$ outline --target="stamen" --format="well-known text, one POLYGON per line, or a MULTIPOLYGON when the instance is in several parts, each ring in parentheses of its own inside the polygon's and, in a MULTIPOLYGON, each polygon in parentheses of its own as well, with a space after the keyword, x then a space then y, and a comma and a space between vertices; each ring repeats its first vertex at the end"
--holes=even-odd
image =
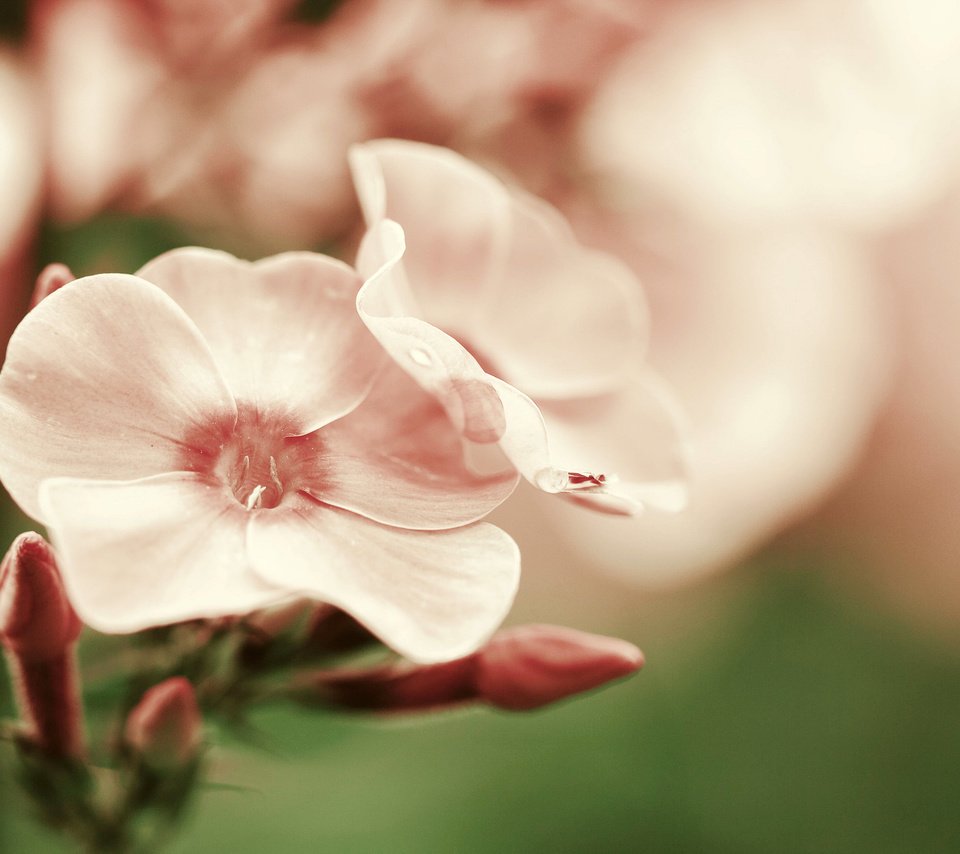
POLYGON ((248 511, 259 508, 261 503, 262 495, 266 491, 266 487, 262 485, 257 485, 252 491, 248 497, 245 506, 248 511))
POLYGON ((567 476, 569 488, 578 488, 582 489, 587 488, 596 487, 604 485, 607 479, 605 475, 600 474, 568 472, 567 476))
POLYGON ((563 490, 567 492, 587 492, 606 493, 608 487, 618 482, 619 478, 616 474, 602 474, 571 472, 567 472, 566 477, 567 483, 563 490))
POLYGON ((270 467, 270 476, 273 485, 276 489, 278 497, 283 494, 283 485, 279 477, 277 464, 275 458, 271 455, 269 459, 270 467))

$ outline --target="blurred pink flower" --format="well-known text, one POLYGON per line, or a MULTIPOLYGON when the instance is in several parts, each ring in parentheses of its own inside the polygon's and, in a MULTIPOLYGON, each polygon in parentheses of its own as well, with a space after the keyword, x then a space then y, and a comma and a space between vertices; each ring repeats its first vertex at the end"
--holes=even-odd
POLYGON ((142 5, 128 0, 45 0, 36 4, 33 15, 33 46, 45 90, 50 178, 50 199, 54 215, 69 222, 87 218, 131 191, 146 163, 156 158, 166 142, 156 135, 157 109, 155 98, 167 75, 153 32, 142 5))
POLYGON ((506 186, 453 151, 399 140, 380 140, 355 147, 351 153, 354 176, 369 230, 360 251, 360 270, 378 269, 360 292, 357 305, 363 319, 397 363, 441 402, 474 450, 495 443, 526 479, 545 492, 565 494, 597 508, 620 513, 636 513, 646 505, 677 510, 685 501, 684 462, 676 415, 669 393, 643 363, 648 321, 640 287, 627 268, 609 256, 582 248, 559 213, 542 201, 506 186), (629 458, 616 453, 625 440, 635 449, 629 458))
POLYGON ((411 31, 405 47, 386 70, 392 92, 399 89, 422 101, 433 115, 457 134, 470 134, 536 102, 576 101, 589 92, 621 50, 641 34, 650 15, 647 3, 612 0, 591 3, 584 0, 522 0, 506 3, 495 0, 414 0, 380 0, 379 15, 385 15, 406 4, 419 8, 417 27, 411 31))
POLYGON ((576 118, 621 53, 645 34, 655 7, 637 0, 520 0, 508 3, 493 0, 381 0, 366 6, 367 16, 354 15, 356 27, 374 33, 379 21, 403 19, 403 26, 394 29, 389 56, 379 50, 380 64, 365 63, 355 88, 374 129, 367 137, 399 137, 448 146, 482 163, 522 176, 525 187, 545 196, 565 175, 576 118))
POLYGON ((343 4, 321 25, 295 24, 285 19, 290 0, 246 0, 236 5, 217 0, 43 0, 35 17, 34 43, 46 83, 50 130, 51 196, 55 216, 68 221, 83 219, 106 207, 151 211, 240 234, 261 246, 307 244, 348 234, 357 222, 345 158, 349 144, 376 136, 400 136, 447 144, 529 166, 536 160, 541 166, 561 123, 589 96, 614 58, 643 30, 647 6, 622 0, 501 3, 490 0, 372 0, 343 4))
POLYGON ((723 3, 691 2, 664 9, 655 36, 638 44, 611 74, 589 112, 582 134, 587 157, 613 200, 665 197, 694 215, 726 226, 734 222, 759 226, 775 218, 815 218, 832 225, 862 229, 883 228, 909 217, 936 194, 957 144, 960 125, 960 78, 955 71, 960 44, 960 7, 952 0, 910 5, 897 0, 847 0, 839 5, 823 0, 732 0, 723 3))
POLYGON ((293 252, 251 264, 212 250, 184 249, 161 255, 133 276, 104 274, 70 282, 42 301, 15 331, 0 379, 0 476, 19 506, 49 527, 62 561, 65 584, 82 619, 101 631, 128 632, 159 624, 247 612, 298 593, 341 606, 402 654, 424 663, 465 655, 485 640, 504 616, 516 589, 520 557, 512 540, 490 524, 472 524, 509 495, 517 479, 512 475, 478 477, 464 469, 459 439, 436 403, 396 368, 384 369, 382 351, 355 314, 358 277, 349 267, 323 256, 293 252))
POLYGON ((939 625, 956 639, 960 602, 960 526, 960 385, 957 374, 960 342, 960 170, 956 171, 945 195, 905 228, 889 233, 872 249, 878 273, 877 287, 887 298, 891 331, 888 346, 895 359, 894 381, 859 465, 820 514, 802 529, 803 536, 828 545, 849 557, 845 564, 867 584, 881 590, 897 607, 929 624, 939 625))
POLYGON ((39 210, 43 176, 42 170, 40 118, 36 103, 36 88, 19 59, 6 51, 0 51, 0 185, 2 189, 0 196, 0 351, 5 345, 8 337, 27 306, 28 255, 34 240, 39 210))
POLYGON ((297 30, 282 27, 287 0, 248 0, 239 4, 169 0, 44 0, 34 16, 33 39, 46 90, 50 142, 51 200, 54 216, 66 221, 82 220, 108 207, 167 214, 207 228, 218 227, 258 238, 258 245, 313 241, 318 227, 330 227, 329 209, 339 216, 349 209, 349 186, 344 155, 348 143, 364 132, 349 116, 349 93, 340 87, 346 63, 332 62, 297 30), (333 192, 334 177, 340 180, 341 192, 333 192), (286 176, 297 169, 300 183, 286 176), (302 188, 316 181, 309 195, 302 188), (272 182, 265 174, 276 169, 272 182))
MULTIPOLYGON (((620 215, 600 217, 593 210, 573 216, 585 241, 619 253, 643 281, 653 320, 649 360, 670 384, 686 413, 691 457, 688 507, 676 514, 650 514, 629 524, 614 518, 577 514, 559 502, 544 503, 541 512, 552 516, 552 528, 579 562, 643 585, 664 587, 686 582, 734 563, 818 505, 855 463, 864 446, 889 383, 891 334, 881 293, 867 254, 843 237, 821 229, 704 228, 660 210, 647 219, 620 215)), ((609 451, 629 457, 634 447, 628 437, 609 439, 609 451)))
POLYGON ((264 28, 277 23, 297 4, 298 0, 127 0, 133 7, 143 10, 149 23, 158 35, 161 50, 173 66, 194 67, 235 55, 257 44, 264 28))

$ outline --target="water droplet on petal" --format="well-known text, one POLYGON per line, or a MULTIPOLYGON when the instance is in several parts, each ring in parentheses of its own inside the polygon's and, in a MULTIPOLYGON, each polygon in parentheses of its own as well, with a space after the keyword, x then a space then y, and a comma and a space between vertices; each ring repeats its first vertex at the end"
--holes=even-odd
POLYGON ((539 488, 548 493, 557 493, 563 491, 566 487, 568 483, 567 473, 561 470, 554 468, 544 468, 537 472, 534 477, 534 484, 539 488))
POLYGON ((409 356, 414 363, 422 367, 428 367, 432 365, 432 357, 427 351, 418 347, 409 349, 409 356))

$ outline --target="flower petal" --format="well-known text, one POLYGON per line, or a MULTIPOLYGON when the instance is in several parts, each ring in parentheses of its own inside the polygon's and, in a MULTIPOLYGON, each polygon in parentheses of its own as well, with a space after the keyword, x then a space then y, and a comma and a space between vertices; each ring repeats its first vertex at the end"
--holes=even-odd
POLYGON ((480 443, 497 442, 506 427, 501 403, 486 374, 474 357, 453 338, 423 320, 411 315, 405 275, 401 262, 405 249, 403 232, 396 223, 385 219, 365 234, 358 259, 358 268, 367 278, 357 297, 356 306, 360 317, 391 357, 423 388, 438 399, 456 428, 469 440, 480 443))
POLYGON ((509 496, 519 480, 512 469, 484 476, 473 473, 465 465, 462 441, 440 405, 397 367, 392 366, 382 373, 368 397, 355 411, 320 431, 321 450, 316 459, 317 487, 304 490, 324 503, 350 510, 375 521, 408 529, 431 530, 457 527, 481 519, 509 496))
POLYGON ((466 346, 495 373, 533 397, 569 397, 606 392, 624 383, 626 371, 641 357, 647 335, 647 317, 640 286, 631 272, 610 256, 581 248, 564 217, 549 204, 522 192, 512 191, 468 160, 444 148, 400 140, 378 140, 354 147, 350 157, 366 218, 371 228, 386 217, 397 222, 406 234, 405 268, 412 298, 408 312, 446 331, 466 346))
MULTIPOLYGON (((474 345, 491 360, 499 376, 537 400, 548 398, 564 399, 602 393, 624 386, 630 371, 644 356, 648 322, 641 286, 631 271, 612 256, 580 247, 567 222, 553 207, 533 196, 516 192, 512 196, 509 249, 497 276, 498 290, 489 303, 487 313, 475 331, 474 345)), ((414 236, 407 233, 408 246, 413 244, 414 236)))
POLYGON ((415 295, 430 322, 444 329, 469 332, 475 318, 485 313, 486 301, 497 287, 493 277, 499 269, 499 260, 507 248, 509 217, 509 197, 503 185, 483 170, 448 149, 398 140, 380 140, 353 146, 349 155, 355 183, 367 224, 371 228, 386 217, 399 223, 405 232, 409 229, 409 247, 404 263, 415 295))
POLYGON ((634 515, 649 507, 671 512, 682 510, 687 504, 687 458, 682 417, 660 380, 648 372, 619 393, 577 401, 553 401, 540 408, 520 391, 499 380, 493 380, 505 411, 508 426, 499 446, 526 479, 546 493, 561 493, 595 509, 622 515, 634 515))
POLYGON ((686 507, 689 496, 689 453, 686 443, 688 428, 677 404, 661 379, 649 371, 634 378, 629 387, 619 393, 578 401, 545 403, 541 410, 549 437, 552 458, 566 475, 565 494, 596 509, 632 516, 648 507, 667 512, 679 512, 686 507))
POLYGON ((11 339, 0 379, 0 479, 20 506, 32 517, 43 520, 36 494, 41 481, 54 475, 126 480, 188 468, 190 454, 219 445, 221 430, 236 421, 236 406, 201 335, 180 308, 156 287, 132 276, 102 274, 74 281, 43 300, 22 322, 11 339))
POLYGON ((291 414, 291 432, 305 434, 349 412, 362 400, 383 360, 380 348, 356 315, 355 300, 360 281, 353 269, 334 259, 308 252, 290 252, 251 263, 222 252, 198 248, 182 248, 160 255, 137 273, 162 288, 186 311, 204 334, 237 400, 255 405, 260 412, 279 410, 291 414))
POLYGON ((453 531, 419 532, 389 528, 344 511, 319 505, 303 496, 298 504, 256 513, 251 518, 248 542, 254 569, 271 583, 304 592, 344 609, 401 654, 417 662, 428 663, 458 658, 475 650, 492 634, 507 612, 515 594, 519 573, 519 552, 514 542, 498 528, 482 523, 453 531))
POLYGON ((102 632, 124 633, 185 620, 239 614, 267 606, 289 596, 291 592, 268 585, 249 570, 245 542, 248 514, 222 486, 195 473, 183 472, 126 482, 54 478, 41 484, 41 499, 71 600, 84 622, 102 632))

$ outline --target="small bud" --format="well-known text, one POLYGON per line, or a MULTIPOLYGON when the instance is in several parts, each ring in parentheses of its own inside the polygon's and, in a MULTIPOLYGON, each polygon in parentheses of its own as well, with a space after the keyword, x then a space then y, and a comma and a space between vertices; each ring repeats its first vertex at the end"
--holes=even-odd
POLYGON ((196 758, 202 741, 202 722, 193 687, 185 677, 172 677, 149 689, 128 716, 125 727, 125 741, 146 765, 155 770, 173 770, 187 766, 196 758))
POLYGON ((31 309, 39 304, 43 299, 70 282, 77 279, 69 267, 61 263, 50 263, 38 275, 30 305, 31 309))
POLYGON ((586 633, 563 627, 540 625, 529 625, 501 631, 477 654, 476 690, 481 699, 500 708, 515 711, 533 709, 591 689, 641 669, 644 660, 641 651, 625 641, 586 633))
POLYGON ((0 565, 0 642, 5 648, 26 738, 45 756, 76 759, 83 754, 82 719, 74 647, 82 625, 66 596, 52 549, 39 534, 29 532, 17 536, 0 565))
POLYGON ((8 650, 24 661, 34 662, 50 660, 60 655, 74 643, 80 632, 82 624, 67 599, 52 549, 39 534, 29 532, 17 536, 0 565, 0 640, 8 650))

